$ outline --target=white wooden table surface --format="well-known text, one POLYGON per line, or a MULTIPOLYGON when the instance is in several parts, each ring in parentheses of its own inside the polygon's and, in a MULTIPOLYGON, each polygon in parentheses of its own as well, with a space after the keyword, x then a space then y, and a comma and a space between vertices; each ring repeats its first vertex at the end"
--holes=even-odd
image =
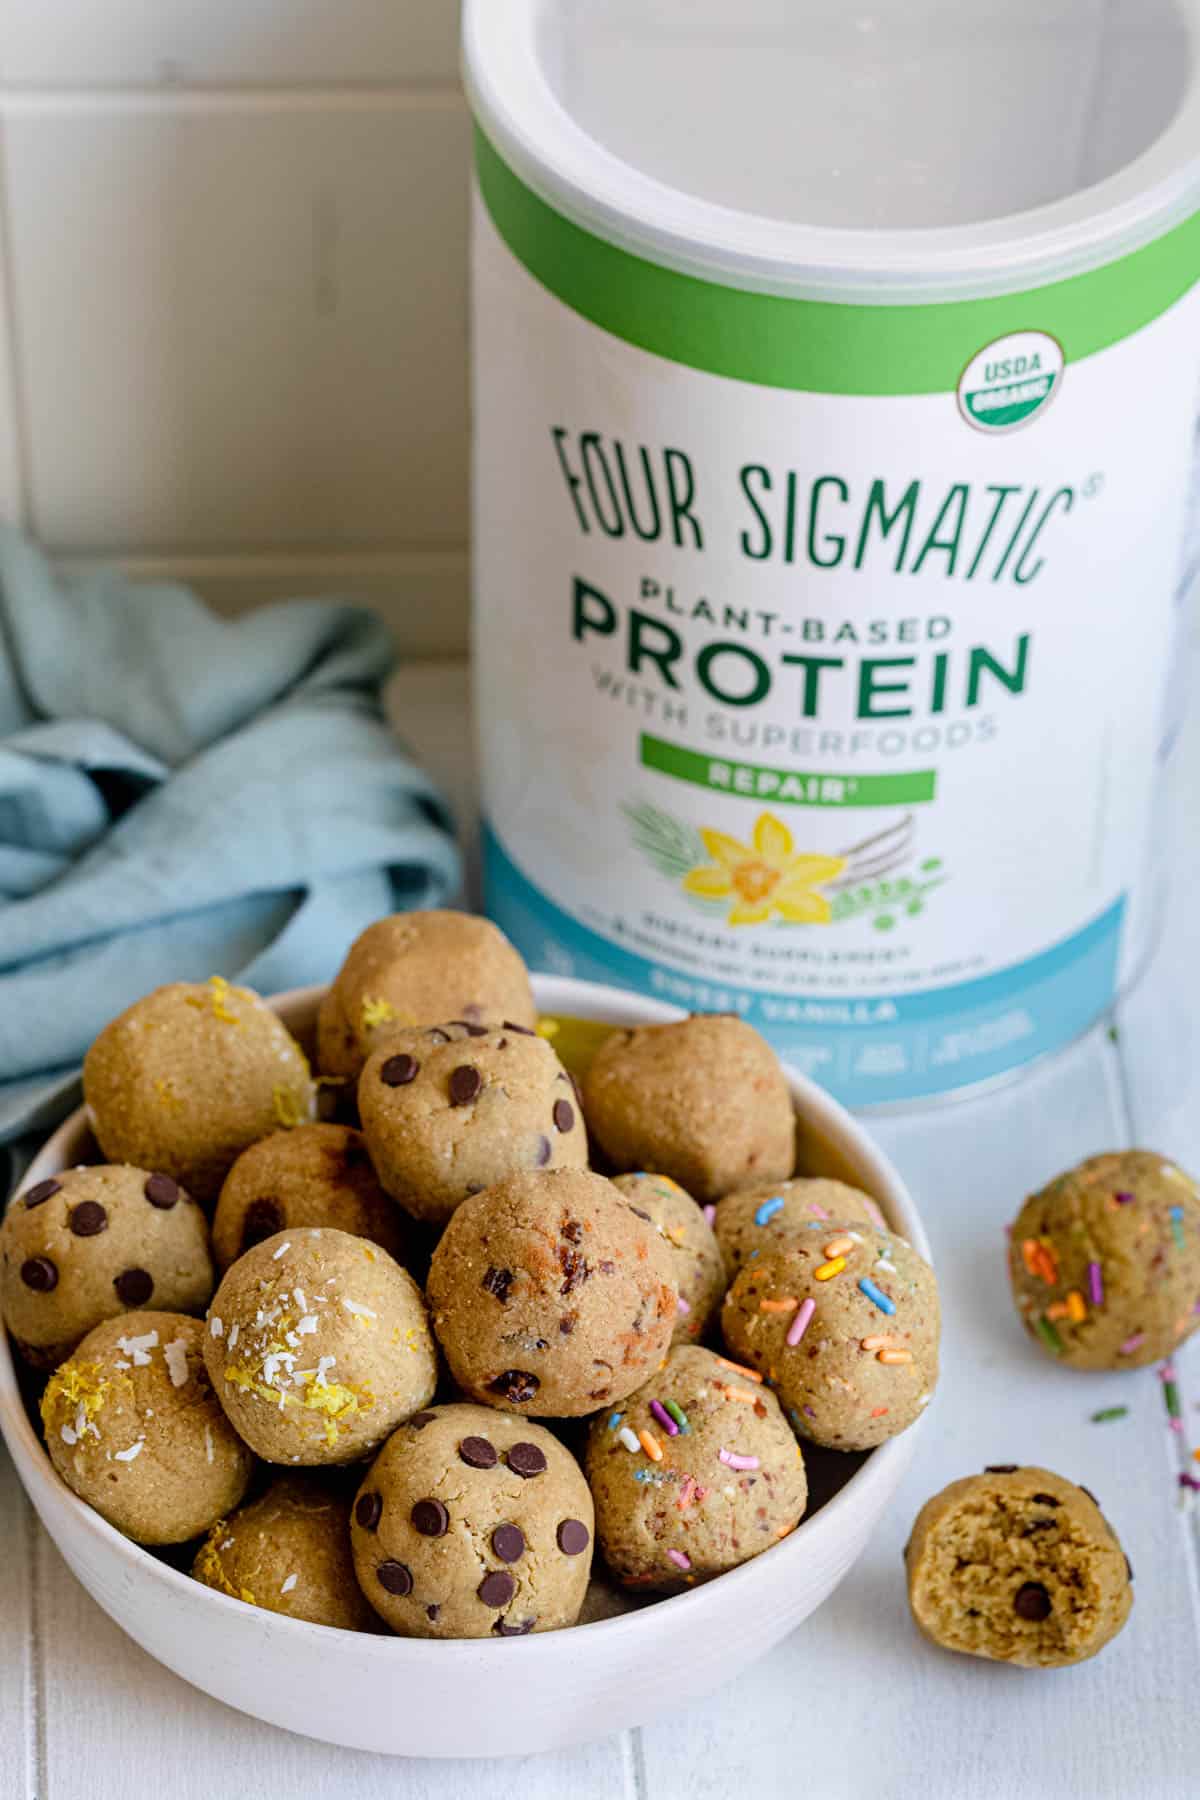
MULTIPOLYGON (((86 1597, 38 1526, 0 1449, 0 1800, 134 1800, 168 1791, 174 1800, 304 1795, 304 1800, 517 1800, 700 1800, 744 1790, 842 1800, 1185 1800, 1200 1794, 1200 1608, 1196 1559, 1199 1515, 1178 1510, 1178 1475, 1200 1438, 1200 1352, 1180 1357, 1186 1436, 1169 1433, 1157 1372, 1091 1377, 1056 1368, 1023 1340, 1010 1309, 1004 1276, 1003 1230, 1024 1194, 1062 1166, 1099 1149, 1142 1142, 1200 1170, 1200 708, 1195 708, 1180 757, 1174 887, 1164 941, 1151 972, 1120 1010, 1116 1034, 1100 1031, 1026 1080, 985 1099, 879 1123, 878 1134, 919 1197, 934 1245, 945 1305, 943 1380, 912 1474, 877 1539, 826 1607, 753 1672, 689 1711, 583 1750, 520 1762, 429 1763, 342 1752, 261 1726, 188 1688, 129 1643, 86 1597), (1125 1633, 1097 1662, 1053 1675, 1003 1669, 937 1652, 918 1639, 907 1617, 899 1554, 921 1501, 951 1478, 1009 1460, 1041 1461, 1092 1487, 1117 1525, 1135 1568, 1137 1603, 1125 1633), (1114 1402, 1131 1409, 1118 1423, 1092 1424, 1088 1415, 1114 1402)), ((469 823, 472 798, 465 674, 457 665, 430 665, 405 672, 395 692, 401 730, 444 781, 469 823)))

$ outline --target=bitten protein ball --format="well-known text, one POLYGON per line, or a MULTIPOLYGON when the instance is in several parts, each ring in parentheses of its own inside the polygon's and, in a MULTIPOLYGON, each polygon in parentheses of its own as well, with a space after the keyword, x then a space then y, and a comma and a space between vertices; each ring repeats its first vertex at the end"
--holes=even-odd
POLYGON ((615 1177, 613 1185, 625 1195, 632 1209, 655 1227, 666 1246, 670 1275, 678 1291, 678 1314, 672 1338, 674 1344, 698 1342, 718 1315, 726 1288, 725 1266, 712 1228, 703 1211, 686 1191, 668 1177, 639 1172, 615 1177))
POLYGON ((215 977, 207 984, 177 983, 160 988, 135 1003, 104 1029, 84 1058, 83 1083, 96 1137, 107 1160, 130 1163, 169 1174, 200 1202, 213 1203, 232 1164, 246 1147, 278 1129, 313 1118, 316 1094, 303 1051, 259 995, 215 977))
POLYGON ((1200 1195, 1193 1180, 1168 1159, 1147 1150, 1132 1150, 1091 1157, 1026 1200, 1011 1231, 1009 1270, 1014 1302, 1027 1331, 1057 1360, 1079 1369, 1114 1370, 1135 1368, 1167 1358, 1200 1324, 1200 1195))
POLYGON ((686 1345, 673 1350, 665 1366, 619 1408, 597 1417, 590 1426, 585 1467, 596 1505, 597 1533, 606 1562, 619 1579, 631 1586, 673 1589, 718 1575, 756 1556, 790 1533, 805 1512, 807 1485, 802 1453, 775 1398, 756 1376, 701 1348, 686 1345))
POLYGON ((725 1300, 721 1323, 731 1354, 757 1368, 774 1388, 797 1433, 815 1443, 843 1451, 868 1449, 908 1429, 929 1402, 937 1381, 940 1310, 934 1271, 912 1248, 890 1233, 831 1226, 784 1249, 746 1263, 725 1300))
POLYGON ((392 1629, 404 1636, 453 1638, 510 1637, 562 1628, 575 1623, 585 1596, 592 1559, 593 1503, 587 1484, 573 1457, 551 1433, 528 1421, 472 1405, 451 1405, 420 1412, 393 1434, 366 1476, 354 1505, 351 1541, 359 1583, 371 1604, 392 1629))
POLYGON ((356 940, 321 1005, 318 1023, 318 1055, 323 1074, 355 1079, 370 1054, 391 1028, 442 1024, 451 1019, 474 1024, 498 1024, 507 1021, 532 1029, 537 1019, 526 966, 502 932, 487 919, 449 910, 400 913, 373 923, 356 940))
POLYGON ((366 1063, 358 1088, 360 1115, 370 1152, 384 1187, 407 1211, 423 1219, 444 1224, 462 1200, 521 1170, 587 1166, 587 1136, 575 1088, 550 1044, 521 1026, 486 1027, 462 1023, 394 1031, 366 1063))
POLYGON ((0 1227, 0 1311, 23 1359, 42 1368, 54 1367, 102 1320, 151 1305, 174 1312, 202 1313, 212 1294, 214 1276, 204 1213, 170 1177, 130 1166, 78 1167, 30 1186, 12 1201, 0 1227))
POLYGON ((420 1291, 410 1276, 376 1245, 337 1230, 303 1229, 278 1234, 246 1252, 223 1277, 208 1313, 203 1350, 215 1391, 237 1432, 266 1462, 309 1465, 350 1463, 368 1454, 402 1421, 432 1398, 436 1380, 436 1356, 420 1291))
POLYGON ((330 1228, 372 1240, 401 1262, 406 1254, 405 1218, 381 1188, 361 1133, 339 1124, 312 1123, 272 1134, 242 1153, 225 1180, 212 1223, 213 1252, 219 1267, 225 1269, 247 1249, 282 1230, 307 1227, 330 1228))
POLYGON ((916 1625, 929 1640, 945 1649, 1031 1668, 1058 1668, 1094 1657, 1122 1628, 1133 1604, 1132 1569, 1115 1534, 1090 1491, 1042 1468, 999 1465, 951 1484, 928 1501, 917 1516, 905 1555, 909 1602, 916 1625))
POLYGON ((325 1481, 310 1474, 290 1474, 277 1478, 263 1496, 216 1522, 194 1560, 193 1575, 205 1585, 248 1604, 308 1622, 354 1631, 377 1631, 379 1622, 359 1589, 350 1549, 350 1495, 334 1492, 325 1481))
POLYGON ((668 1174, 700 1202, 715 1200, 735 1189, 789 1178, 795 1161, 795 1121, 791 1096, 778 1058, 763 1038, 740 1018, 722 1015, 697 1015, 682 1021, 615 1032, 597 1051, 583 1080, 584 1109, 590 1131, 617 1170, 668 1174))
POLYGON ((456 1381, 466 1394, 483 1404, 539 1416, 576 1416, 619 1400, 645 1380, 667 1352, 679 1309, 664 1247, 652 1225, 638 1217, 608 1180, 586 1171, 564 1170, 515 1175, 465 1202, 454 1213, 433 1255, 427 1290, 434 1328, 456 1381))
POLYGON ((878 1204, 862 1191, 836 1180, 809 1177, 758 1186, 728 1194, 717 1204, 713 1226, 731 1281, 749 1258, 786 1247, 798 1236, 813 1230, 825 1230, 832 1221, 872 1229, 888 1229, 878 1204))
POLYGON ((50 1378, 40 1405, 49 1459, 68 1486, 120 1531, 141 1544, 179 1544, 202 1533, 243 1499, 254 1466, 251 1453, 229 1424, 212 1391, 201 1351, 203 1325, 192 1317, 166 1312, 136 1312, 99 1324, 50 1378))

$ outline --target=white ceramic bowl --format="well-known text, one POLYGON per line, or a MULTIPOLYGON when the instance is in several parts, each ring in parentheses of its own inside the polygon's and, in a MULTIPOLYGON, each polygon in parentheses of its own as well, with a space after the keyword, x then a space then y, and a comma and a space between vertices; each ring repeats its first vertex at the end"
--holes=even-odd
MULTIPOLYGON (((218 1594, 128 1541, 70 1492, 55 1473, 24 1409, 6 1336, 0 1330, 0 1428, 31 1502, 75 1575, 108 1615, 152 1656, 207 1693, 268 1723, 346 1747, 425 1757, 529 1754, 597 1738, 698 1698, 740 1673, 810 1615, 849 1570, 894 1494, 912 1456, 920 1425, 860 1460, 847 1457, 845 1484, 786 1540, 718 1580, 617 1617, 559 1632, 507 1640, 425 1641, 352 1634, 285 1618, 218 1594)), ((839 1175, 873 1194, 896 1229, 928 1257, 928 1243, 912 1201, 891 1165, 851 1116, 803 1076, 788 1072, 800 1121, 800 1166, 809 1172, 839 1175)), ((541 1010, 628 1025, 679 1017, 673 1008, 603 986, 535 976, 535 994, 541 1010)), ((26 1176, 25 1186, 97 1155, 81 1110, 51 1138, 26 1176)), ((292 1030, 308 1035, 321 991, 304 989, 273 1002, 292 1030)))

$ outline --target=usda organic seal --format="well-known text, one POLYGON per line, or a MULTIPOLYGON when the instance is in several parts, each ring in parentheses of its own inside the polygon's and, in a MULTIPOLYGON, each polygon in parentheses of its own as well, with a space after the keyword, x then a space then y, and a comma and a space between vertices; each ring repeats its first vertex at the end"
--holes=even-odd
POLYGON ((1058 341, 1044 332, 1026 331, 999 338, 978 352, 964 371, 957 390, 959 408, 966 421, 975 428, 990 433, 1008 431, 1027 424, 1047 409, 1061 387, 1066 358, 1058 341))

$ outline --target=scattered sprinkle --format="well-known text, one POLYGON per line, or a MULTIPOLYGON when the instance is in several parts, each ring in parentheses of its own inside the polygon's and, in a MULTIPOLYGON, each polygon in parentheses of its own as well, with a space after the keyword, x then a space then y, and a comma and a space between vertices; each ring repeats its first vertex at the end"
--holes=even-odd
POLYGON ((619 1432, 619 1440, 629 1452, 636 1454, 639 1450, 640 1446, 637 1437, 629 1427, 625 1425, 619 1432))
POLYGON ((680 1432, 686 1434, 691 1428, 686 1414, 675 1401, 668 1399, 664 1404, 668 1412, 679 1428, 680 1432))
POLYGON ((760 1310, 767 1313, 788 1313, 794 1311, 798 1305, 797 1297, 791 1296, 771 1300, 765 1299, 760 1302, 760 1310))
POLYGON ((894 1301, 867 1277, 862 1277, 858 1283, 859 1290, 880 1310, 889 1315, 893 1315, 896 1310, 894 1301))
POLYGON ((669 1436, 679 1435, 679 1426, 671 1417, 659 1400, 653 1398, 649 1404, 649 1410, 667 1432, 669 1436))
POLYGON ((608 1423, 608 1429, 613 1432, 617 1430, 624 1415, 618 1411, 611 1414, 608 1423))
POLYGON ((1091 1422, 1107 1422, 1122 1418, 1128 1415, 1129 1409, 1126 1405, 1117 1405, 1098 1410, 1091 1415, 1091 1422))
POLYGON ((1091 1261, 1088 1265, 1087 1275, 1089 1295, 1094 1306, 1101 1307, 1104 1303, 1104 1291, 1101 1266, 1097 1261, 1091 1261))
POLYGON ((821 1219, 827 1221, 830 1216, 827 1210, 818 1203, 814 1201, 809 1202, 808 1210, 821 1219))
POLYGON ((846 1263, 844 1256, 838 1256, 818 1267, 814 1272, 815 1279, 823 1282, 832 1278, 844 1270, 846 1263))
POLYGON ((684 1552, 671 1547, 666 1553, 669 1560, 682 1570, 686 1571, 691 1569, 691 1560, 684 1552))
POLYGON ((879 1407, 872 1410, 870 1416, 876 1418, 886 1416, 889 1410, 887 1407, 879 1407))
POLYGON ((1173 1205, 1169 1210, 1174 1238, 1176 1245, 1179 1249, 1185 1249, 1185 1241, 1182 1222, 1184 1215, 1183 1206, 1173 1205))
POLYGON ((1146 1340, 1146 1335, 1143 1331, 1134 1334, 1123 1342, 1119 1347, 1119 1354, 1130 1354, 1142 1346, 1146 1340))
POLYGON ((182 1338, 178 1338, 164 1346, 164 1355, 172 1387, 179 1388, 187 1383, 189 1376, 186 1341, 182 1338))
POLYGON ((755 1224, 761 1227, 766 1225, 777 1213, 783 1209, 785 1203, 783 1197, 775 1196, 764 1202, 757 1208, 754 1216, 755 1224))
POLYGON ((898 1365, 907 1364, 913 1362, 913 1356, 910 1350, 902 1348, 890 1348, 881 1350, 877 1354, 877 1362, 886 1365, 898 1365))
POLYGON ((1178 1478, 1179 1485, 1184 1488, 1195 1491, 1200 1491, 1200 1479, 1198 1479, 1187 1472, 1180 1472, 1178 1478))
POLYGON ((650 1431, 644 1429, 638 1432, 638 1440, 642 1448, 652 1461, 657 1462, 661 1461, 663 1456, 662 1448, 658 1441, 650 1431))
POLYGON ((786 1337, 786 1347, 795 1347, 802 1339, 815 1312, 815 1303, 810 1296, 802 1302, 793 1318, 786 1337))
POLYGON ((703 1215, 710 1228, 714 1226, 716 1215, 716 1207, 712 1204, 706 1204, 703 1209, 703 1215))
POLYGON ((1071 1290, 1067 1296, 1066 1305, 1068 1317, 1075 1323, 1080 1323, 1085 1320, 1087 1313, 1086 1305, 1082 1295, 1078 1290, 1071 1290))
POLYGON ((718 1452, 719 1461, 736 1470, 754 1470, 759 1468, 760 1462, 757 1456, 747 1456, 732 1452, 721 1446, 718 1452))
POLYGON ((841 1257, 854 1248, 855 1238, 849 1235, 843 1234, 831 1240, 824 1247, 824 1254, 831 1259, 841 1257))
POLYGON ((717 1360, 724 1367, 756 1383, 762 1384, 763 1376, 755 1370, 744 1365, 736 1363, 718 1354, 717 1360))
POLYGON ((679 1314, 684 1315, 690 1314, 691 1310, 690 1304, 683 1294, 677 1295, 677 1310, 679 1314))
POLYGON ((1122 1205, 1134 1203, 1136 1196, 1131 1191, 1117 1191, 1114 1196, 1117 1203, 1122 1205))
POLYGON ((272 1260, 280 1260, 291 1248, 291 1240, 285 1242, 273 1253, 272 1260))
POLYGON ((1182 1431, 1182 1411, 1174 1364, 1164 1363, 1159 1370, 1165 1407, 1168 1415, 1170 1429, 1178 1433, 1182 1431))
POLYGON ((1035 1330, 1054 1354, 1061 1354, 1063 1349, 1063 1343, 1060 1335, 1054 1326, 1047 1317, 1041 1316, 1035 1322, 1035 1330))

